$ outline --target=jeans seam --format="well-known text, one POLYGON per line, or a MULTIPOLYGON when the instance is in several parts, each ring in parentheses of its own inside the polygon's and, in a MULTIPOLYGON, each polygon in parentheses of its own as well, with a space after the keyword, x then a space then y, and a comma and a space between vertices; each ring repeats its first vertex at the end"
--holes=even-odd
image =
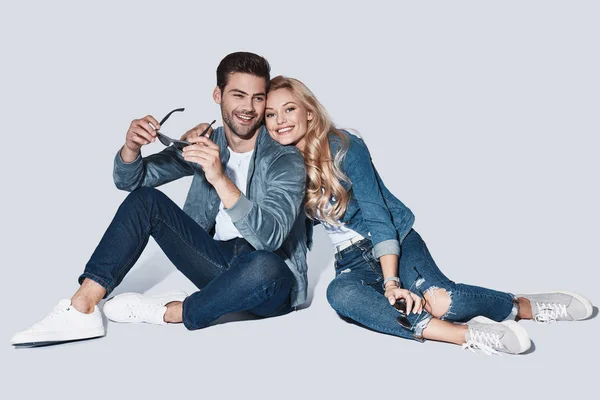
POLYGON ((159 217, 156 217, 156 219, 165 225, 191 250, 197 255, 201 257, 207 261, 214 266, 222 270, 227 270, 223 266, 215 262, 209 258, 203 253, 197 250, 197 248, 189 243, 183 236, 179 234, 177 230, 173 227, 166 221, 159 217))
MULTIPOLYGON (((200 252, 193 246, 185 240, 185 238, 179 234, 179 232, 166 221, 161 218, 159 214, 155 218, 160 222, 167 226, 178 238, 192 250, 195 254, 200 256, 214 266, 222 270, 226 270, 222 266, 216 263, 212 260, 207 258, 204 254, 200 252)), ((142 207, 148 216, 148 219, 151 226, 152 218, 152 212, 147 209, 143 202, 140 203, 142 207)))

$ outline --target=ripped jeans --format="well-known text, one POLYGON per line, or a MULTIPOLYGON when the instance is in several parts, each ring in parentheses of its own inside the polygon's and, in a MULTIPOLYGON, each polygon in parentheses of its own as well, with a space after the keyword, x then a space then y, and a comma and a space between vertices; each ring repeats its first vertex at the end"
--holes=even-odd
MULTIPOLYGON (((338 314, 368 328, 384 333, 423 341, 422 333, 434 316, 424 310, 420 315, 412 313, 407 316, 413 329, 403 328, 396 320, 399 314, 384 296, 382 271, 379 263, 372 254, 373 243, 367 238, 336 254, 336 277, 327 288, 327 298, 330 304, 338 314)), ((440 319, 452 322, 466 322, 477 316, 484 316, 498 322, 515 318, 518 310, 515 295, 475 286, 455 283, 447 278, 437 267, 424 242, 416 231, 411 230, 401 245, 401 255, 399 261, 399 275, 401 287, 409 290, 422 297, 429 291, 430 301, 435 302, 434 289, 444 289, 450 298, 450 307, 440 319)))

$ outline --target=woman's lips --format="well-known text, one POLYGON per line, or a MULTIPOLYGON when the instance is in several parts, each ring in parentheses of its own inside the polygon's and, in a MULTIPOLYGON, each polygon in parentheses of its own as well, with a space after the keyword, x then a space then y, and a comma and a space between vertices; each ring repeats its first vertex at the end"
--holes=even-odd
POLYGON ((276 132, 280 135, 284 135, 292 131, 293 127, 285 127, 283 128, 277 129, 276 132))

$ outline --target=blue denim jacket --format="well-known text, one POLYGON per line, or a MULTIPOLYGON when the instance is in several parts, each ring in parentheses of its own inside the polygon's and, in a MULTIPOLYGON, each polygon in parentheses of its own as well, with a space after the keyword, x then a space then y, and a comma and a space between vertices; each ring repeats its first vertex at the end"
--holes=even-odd
MULTIPOLYGON (((271 251, 282 257, 294 275, 296 282, 291 294, 292 307, 305 303, 307 292, 307 274, 306 255, 307 247, 305 218, 303 204, 305 191, 306 171, 302 154, 293 146, 281 146, 270 137, 263 125, 259 130, 252 161, 249 168, 246 195, 242 195, 235 205, 226 211, 241 234, 255 249, 271 251)), ((194 176, 183 210, 208 232, 213 229, 221 201, 212 185, 206 180, 203 172, 199 165, 185 161, 180 151, 171 146, 158 153, 145 157, 139 157, 131 163, 124 163, 119 151, 115 157, 113 177, 115 184, 119 189, 131 191, 141 187, 155 187, 186 176, 194 176)), ((229 161, 229 153, 223 128, 219 127, 212 133, 211 138, 220 148, 221 159, 224 165, 229 161)))
MULTIPOLYGON (((341 164, 342 170, 349 179, 351 183, 341 182, 345 189, 350 190, 351 197, 344 215, 341 221, 345 225, 373 242, 373 254, 377 258, 387 254, 400 254, 400 244, 412 228, 414 221, 414 214, 386 188, 373 163, 367 147, 362 139, 345 131, 341 131, 349 138, 349 148, 341 164)), ((337 135, 329 134, 329 142, 332 155, 336 154, 342 144, 340 139, 337 135)), ((308 234, 312 236, 312 231, 308 234)))

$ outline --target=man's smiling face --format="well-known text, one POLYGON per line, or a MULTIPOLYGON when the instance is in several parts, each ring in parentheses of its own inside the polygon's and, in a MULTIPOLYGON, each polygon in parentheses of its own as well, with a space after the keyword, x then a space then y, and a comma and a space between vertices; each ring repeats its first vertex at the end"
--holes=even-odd
POLYGON ((215 101, 220 104, 223 122, 231 131, 235 135, 243 139, 249 138, 253 136, 257 129, 262 123, 265 109, 267 81, 263 78, 245 73, 231 73, 223 90, 218 87, 215 89, 214 96, 215 101))

